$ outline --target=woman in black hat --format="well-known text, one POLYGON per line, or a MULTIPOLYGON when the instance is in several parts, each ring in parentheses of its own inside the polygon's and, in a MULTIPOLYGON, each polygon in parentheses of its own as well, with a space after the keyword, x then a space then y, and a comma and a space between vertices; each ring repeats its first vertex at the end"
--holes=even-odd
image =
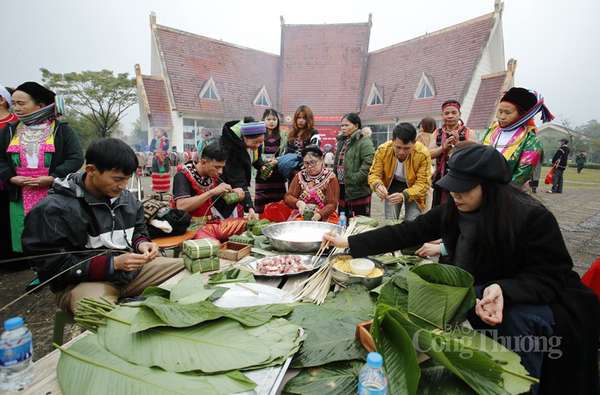
POLYGON ((441 238, 446 248, 445 262, 459 266, 473 274, 478 300, 469 320, 474 328, 497 329, 499 336, 531 336, 535 339, 557 335, 561 340, 560 349, 561 357, 557 359, 544 358, 544 352, 517 350, 530 374, 541 379, 541 393, 580 394, 598 393, 598 377, 597 356, 599 303, 596 296, 581 284, 579 277, 572 269, 573 264, 555 217, 542 204, 511 184, 512 175, 504 157, 492 147, 473 144, 455 151, 448 163, 449 171, 437 184, 450 192, 450 199, 442 206, 436 207, 411 222, 381 228, 347 238, 331 234, 324 237, 338 248, 349 247, 352 256, 361 257, 394 251, 441 238))
POLYGON ((14 112, 19 118, 18 122, 9 123, 0 133, 0 180, 4 182, 10 193, 10 204, 9 202, 12 248, 14 252, 22 252, 21 239, 25 215, 42 199, 46 196, 49 188, 55 179, 64 177, 68 174, 79 170, 83 163, 83 156, 78 138, 68 125, 56 119, 59 113, 54 92, 35 82, 26 82, 17 87, 12 96, 14 112))
POLYGON ((508 163, 511 173, 511 181, 518 186, 522 186, 530 179, 541 157, 541 143, 537 136, 537 128, 534 121, 534 117, 541 112, 543 122, 550 122, 554 117, 545 106, 544 100, 538 93, 519 87, 513 87, 506 92, 501 99, 497 109, 496 120, 488 129, 482 140, 483 144, 492 146, 503 154, 508 163))

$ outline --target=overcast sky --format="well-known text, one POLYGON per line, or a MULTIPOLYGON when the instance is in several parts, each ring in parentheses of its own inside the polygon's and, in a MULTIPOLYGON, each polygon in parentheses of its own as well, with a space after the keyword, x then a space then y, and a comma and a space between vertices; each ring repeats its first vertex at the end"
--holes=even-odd
MULTIPOLYGON (((150 73, 150 48, 149 13, 155 10, 159 24, 278 54, 280 45, 280 14, 288 24, 308 23, 366 22, 370 12, 373 18, 369 51, 375 50, 491 12, 494 6, 494 0, 434 0, 404 1, 306 0, 302 1, 196 0, 52 0, 1 0, 2 25, 0 40, 0 84, 15 86, 24 81, 41 79, 39 68, 44 67, 56 72, 109 69, 134 75, 134 63, 140 63, 143 73, 150 73)), ((600 119, 600 50, 600 0, 506 0, 503 17, 505 57, 518 59, 515 84, 537 90, 544 95, 549 108, 561 119, 568 119, 574 126, 592 119, 600 119)), ((137 105, 126 118, 124 127, 127 131, 138 115, 137 105)))

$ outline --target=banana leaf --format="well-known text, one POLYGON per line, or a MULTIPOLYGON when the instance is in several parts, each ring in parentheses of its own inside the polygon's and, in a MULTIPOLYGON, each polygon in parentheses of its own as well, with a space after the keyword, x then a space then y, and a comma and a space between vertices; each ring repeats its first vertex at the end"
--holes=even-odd
POLYGON ((417 359, 417 354, 413 345, 412 340, 407 331, 398 322, 381 312, 383 308, 378 308, 372 327, 372 335, 377 349, 382 355, 385 365, 385 369, 388 381, 388 393, 391 395, 415 394, 419 383, 420 373, 419 365, 417 359))
POLYGON ((216 288, 206 288, 203 283, 202 273, 196 273, 182 280, 170 290, 170 300, 177 303, 184 304, 196 303, 207 299, 213 295, 217 290, 216 288))
POLYGON ((426 264, 411 268, 406 274, 406 280, 408 288, 408 312, 442 329, 454 322, 463 320, 466 313, 475 304, 475 294, 473 288, 473 278, 471 274, 455 266, 439 264, 426 264))
POLYGON ((187 328, 155 328, 139 333, 130 333, 131 323, 140 308, 120 306, 109 313, 106 325, 99 326, 97 334, 101 345, 114 354, 134 364, 150 367, 157 366, 172 372, 185 372, 197 370, 207 373, 223 372, 233 370, 244 370, 280 364, 299 349, 301 341, 300 328, 284 319, 274 319, 258 327, 246 328, 236 321, 228 319, 222 319, 187 328))
MULTIPOLYGON (((395 326, 401 326, 412 340, 418 350, 426 353, 438 364, 442 366, 459 378, 480 395, 519 394, 529 391, 531 385, 538 381, 534 378, 527 376, 527 372, 521 364, 518 356, 482 334, 468 329, 455 330, 451 332, 446 332, 431 326, 415 317, 398 309, 383 305, 378 305, 376 316, 395 321, 395 326)), ((392 365, 385 362, 386 372, 391 377, 400 377, 404 374, 402 366, 392 365)), ((389 337, 389 330, 384 326, 383 336, 389 337)), ((406 392, 411 395, 416 392, 406 392)))
POLYGON ((252 273, 247 270, 245 270, 238 268, 231 268, 217 273, 215 273, 210 275, 208 281, 209 285, 221 284, 241 282, 242 283, 251 282, 255 282, 255 279, 252 273))
POLYGON ((165 326, 180 328, 193 326, 206 321, 210 321, 225 317, 235 320, 246 326, 256 326, 263 325, 274 317, 283 317, 292 312, 294 306, 283 304, 262 305, 234 308, 221 308, 208 301, 204 301, 191 304, 184 304, 174 303, 167 299, 156 296, 152 296, 146 299, 141 305, 142 307, 133 319, 131 327, 131 333, 140 332, 154 327, 165 326))
POLYGON ((201 375, 172 373, 156 368, 152 368, 134 365, 110 353, 98 344, 96 335, 91 334, 79 340, 68 348, 61 348, 61 354, 57 368, 57 378, 63 395, 104 395, 108 393, 115 394, 140 395, 207 394, 228 394, 249 391, 257 387, 254 382, 238 371, 234 371, 217 375, 201 375))
POLYGON ((170 292, 172 291, 156 286, 151 286, 146 288, 145 288, 143 292, 142 291, 142 296, 146 297, 153 296, 158 296, 166 298, 170 298, 170 292))
POLYGON ((377 304, 386 304, 395 307, 399 307, 405 310, 408 308, 408 287, 406 277, 407 270, 404 270, 391 278, 383 284, 380 289, 377 304))
POLYGON ((284 389, 284 393, 304 395, 321 395, 325 394, 332 395, 344 395, 356 393, 358 382, 358 375, 363 363, 359 361, 347 361, 349 362, 334 363, 320 367, 304 369, 296 376, 286 383, 284 389))
POLYGON ((374 304, 366 288, 361 285, 353 285, 335 294, 330 293, 323 304, 317 305, 310 303, 302 303, 295 306, 293 312, 288 319, 305 330, 305 339, 300 351, 296 356, 292 364, 295 367, 309 367, 320 366, 331 362, 364 359, 367 353, 355 338, 356 325, 371 318, 374 308, 374 304))

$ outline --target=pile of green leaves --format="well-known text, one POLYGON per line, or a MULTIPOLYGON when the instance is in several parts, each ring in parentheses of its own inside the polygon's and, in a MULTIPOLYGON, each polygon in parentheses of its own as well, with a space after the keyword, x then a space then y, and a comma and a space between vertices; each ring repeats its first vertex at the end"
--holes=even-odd
MULTIPOLYGON (((121 393, 143 394, 190 393, 234 393, 252 390, 257 385, 240 371, 254 370, 282 364, 299 350, 302 340, 300 327, 282 318, 292 312, 294 306, 283 304, 263 305, 226 309, 211 303, 228 289, 203 284, 201 274, 194 274, 169 289, 150 287, 145 290, 143 301, 117 306, 102 302, 102 309, 86 300, 83 311, 86 322, 94 324, 97 331, 81 340, 68 349, 61 348, 58 378, 64 394, 104 393, 107 385, 100 382, 109 382, 121 393)), ((224 282, 231 282, 233 275, 224 282)))
POLYGON ((292 363, 294 367, 314 367, 324 365, 332 362, 364 359, 366 352, 355 338, 356 324, 371 319, 375 305, 366 288, 362 285, 357 284, 344 289, 337 293, 330 293, 323 304, 304 303, 297 305, 289 319, 289 321, 305 329, 305 341, 292 363))
POLYGON ((383 356, 391 394, 416 394, 421 386, 447 385, 460 388, 447 376, 448 371, 477 394, 519 394, 527 391, 536 380, 528 376, 527 372, 521 364, 519 356, 483 334, 458 325, 473 306, 475 299, 472 276, 458 267, 438 264, 426 264, 408 269, 394 276, 381 287, 372 329, 372 333, 377 349, 383 356), (428 374, 424 376, 418 361, 418 352, 422 352, 431 358, 428 374), (427 380, 442 380, 436 384, 427 380))

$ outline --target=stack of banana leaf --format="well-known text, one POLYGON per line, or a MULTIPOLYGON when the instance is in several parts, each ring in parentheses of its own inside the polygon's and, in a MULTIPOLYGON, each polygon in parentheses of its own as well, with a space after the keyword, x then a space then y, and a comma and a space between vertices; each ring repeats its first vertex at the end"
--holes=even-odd
POLYGON ((138 394, 142 395, 167 394, 230 394, 254 390, 256 384, 244 373, 267 367, 281 365, 299 350, 302 339, 300 327, 283 318, 292 312, 294 306, 286 304, 276 304, 234 308, 224 308, 213 304, 228 288, 204 285, 198 273, 182 281, 170 290, 154 287, 146 288, 144 300, 119 306, 96 300, 83 300, 76 312, 76 321, 95 332, 83 338, 68 348, 61 347, 61 355, 57 370, 58 381, 64 394, 138 394))
POLYGON ((305 327, 306 339, 294 361, 294 366, 307 368, 286 384, 285 392, 292 394, 347 394, 356 392, 359 370, 364 364, 364 352, 354 338, 353 326, 371 317, 373 321, 371 332, 377 351, 383 355, 389 395, 440 394, 459 395, 526 394, 537 380, 529 376, 517 355, 492 339, 464 325, 466 313, 473 308, 475 300, 472 276, 458 267, 431 263, 418 265, 407 265, 388 278, 381 287, 370 294, 374 298, 369 301, 367 290, 353 286, 329 297, 321 306, 298 306, 289 320, 305 327), (307 319, 311 314, 316 320, 307 319))

